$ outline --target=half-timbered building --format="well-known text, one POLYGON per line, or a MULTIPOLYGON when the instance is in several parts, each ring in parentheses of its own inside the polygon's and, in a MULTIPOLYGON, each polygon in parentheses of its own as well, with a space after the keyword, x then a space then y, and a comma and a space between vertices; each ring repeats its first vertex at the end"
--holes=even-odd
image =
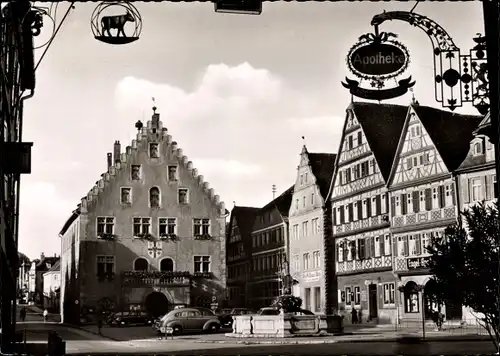
POLYGON ((331 213, 330 200, 326 198, 334 169, 336 155, 327 153, 309 153, 304 144, 301 152, 294 191, 289 213, 289 235, 290 273, 295 283, 292 290, 293 294, 302 298, 303 302, 303 308, 317 313, 323 311, 325 306, 324 241, 324 216, 331 213))
MULTIPOLYGON (((337 157, 336 170, 332 181, 331 190, 333 237, 335 241, 335 265, 339 293, 335 296, 331 295, 327 297, 337 299, 339 313, 345 315, 349 319, 353 308, 360 312, 364 321, 371 320, 380 322, 393 320, 395 316, 395 281, 392 273, 391 244, 389 225, 389 204, 386 183, 408 109, 403 106, 366 103, 352 103, 348 108, 340 147, 337 157)), ((329 283, 335 284, 332 276, 329 283)))
MULTIPOLYGON (((457 216, 457 191, 452 173, 461 165, 468 153, 473 131, 481 121, 481 116, 461 115, 428 107, 412 104, 408 109, 404 126, 387 184, 389 192, 394 274, 398 282, 397 302, 399 319, 409 320, 421 318, 423 304, 425 317, 430 317, 430 311, 438 307, 428 296, 433 286, 426 265, 426 260, 429 256, 426 249, 433 235, 441 236, 447 225, 455 223, 457 216)), ((446 305, 447 319, 461 318, 462 306, 446 305)))
POLYGON ((283 266, 287 265, 288 217, 294 186, 292 186, 279 196, 259 210, 255 217, 252 232, 252 269, 248 288, 249 292, 248 298, 250 307, 257 309, 263 307, 270 306, 274 299, 281 294, 284 286, 283 281, 283 266))
POLYGON ((252 230, 256 215, 260 208, 238 206, 234 206, 231 212, 230 220, 227 231, 226 261, 227 269, 227 282, 228 306, 233 308, 240 307, 246 307, 248 303, 249 287, 251 267, 252 245, 252 230))

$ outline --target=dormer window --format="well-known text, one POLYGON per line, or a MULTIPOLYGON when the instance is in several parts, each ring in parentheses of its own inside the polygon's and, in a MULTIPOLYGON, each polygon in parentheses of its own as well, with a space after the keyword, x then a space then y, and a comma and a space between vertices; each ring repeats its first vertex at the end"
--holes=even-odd
POLYGON ((132 200, 131 194, 132 192, 131 188, 127 187, 122 187, 121 190, 121 194, 120 198, 121 200, 121 204, 131 204, 132 200))
POLYGON ((151 158, 159 158, 159 147, 158 143, 150 143, 149 148, 150 159, 151 158))
POLYGON ((475 142, 473 148, 473 154, 475 155, 479 155, 483 154, 484 150, 483 149, 483 143, 481 142, 475 142))
POLYGON ((177 181, 177 166, 168 166, 168 180, 172 182, 173 181, 177 181))

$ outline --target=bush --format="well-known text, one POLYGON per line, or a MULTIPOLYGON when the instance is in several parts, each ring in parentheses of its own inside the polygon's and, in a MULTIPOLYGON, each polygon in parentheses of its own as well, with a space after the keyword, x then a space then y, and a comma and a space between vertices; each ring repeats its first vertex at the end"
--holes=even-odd
POLYGON ((302 298, 291 295, 283 295, 276 298, 273 303, 272 306, 282 310, 286 313, 291 313, 300 311, 300 308, 302 304, 302 298))

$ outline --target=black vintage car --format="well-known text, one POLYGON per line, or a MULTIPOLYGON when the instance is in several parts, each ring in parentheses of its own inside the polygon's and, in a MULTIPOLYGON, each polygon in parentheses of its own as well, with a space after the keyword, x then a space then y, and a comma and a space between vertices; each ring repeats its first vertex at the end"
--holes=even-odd
POLYGON ((115 313, 111 315, 106 319, 106 323, 113 327, 136 326, 147 326, 152 324, 152 319, 144 313, 129 313, 126 312, 122 313, 115 313))

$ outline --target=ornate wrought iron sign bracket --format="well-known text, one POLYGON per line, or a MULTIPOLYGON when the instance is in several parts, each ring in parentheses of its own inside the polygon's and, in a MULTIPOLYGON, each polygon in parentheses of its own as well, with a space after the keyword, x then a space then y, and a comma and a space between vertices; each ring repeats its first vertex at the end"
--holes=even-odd
POLYGON ((406 22, 424 31, 432 42, 434 59, 435 93, 436 101, 440 102, 443 107, 453 110, 467 102, 471 103, 483 115, 487 113, 489 108, 489 84, 487 77, 486 38, 479 34, 474 40, 477 44, 468 54, 462 54, 448 33, 437 23, 425 16, 411 12, 399 11, 385 12, 374 16, 371 23, 377 33, 379 25, 388 20, 398 20, 406 22))
POLYGON ((91 17, 91 28, 95 38, 102 42, 115 45, 126 44, 136 41, 140 36, 142 29, 142 21, 140 13, 134 5, 128 1, 104 1, 96 7, 91 17), (134 28, 133 32, 129 30, 127 35, 126 27, 128 23, 132 23, 134 28))

